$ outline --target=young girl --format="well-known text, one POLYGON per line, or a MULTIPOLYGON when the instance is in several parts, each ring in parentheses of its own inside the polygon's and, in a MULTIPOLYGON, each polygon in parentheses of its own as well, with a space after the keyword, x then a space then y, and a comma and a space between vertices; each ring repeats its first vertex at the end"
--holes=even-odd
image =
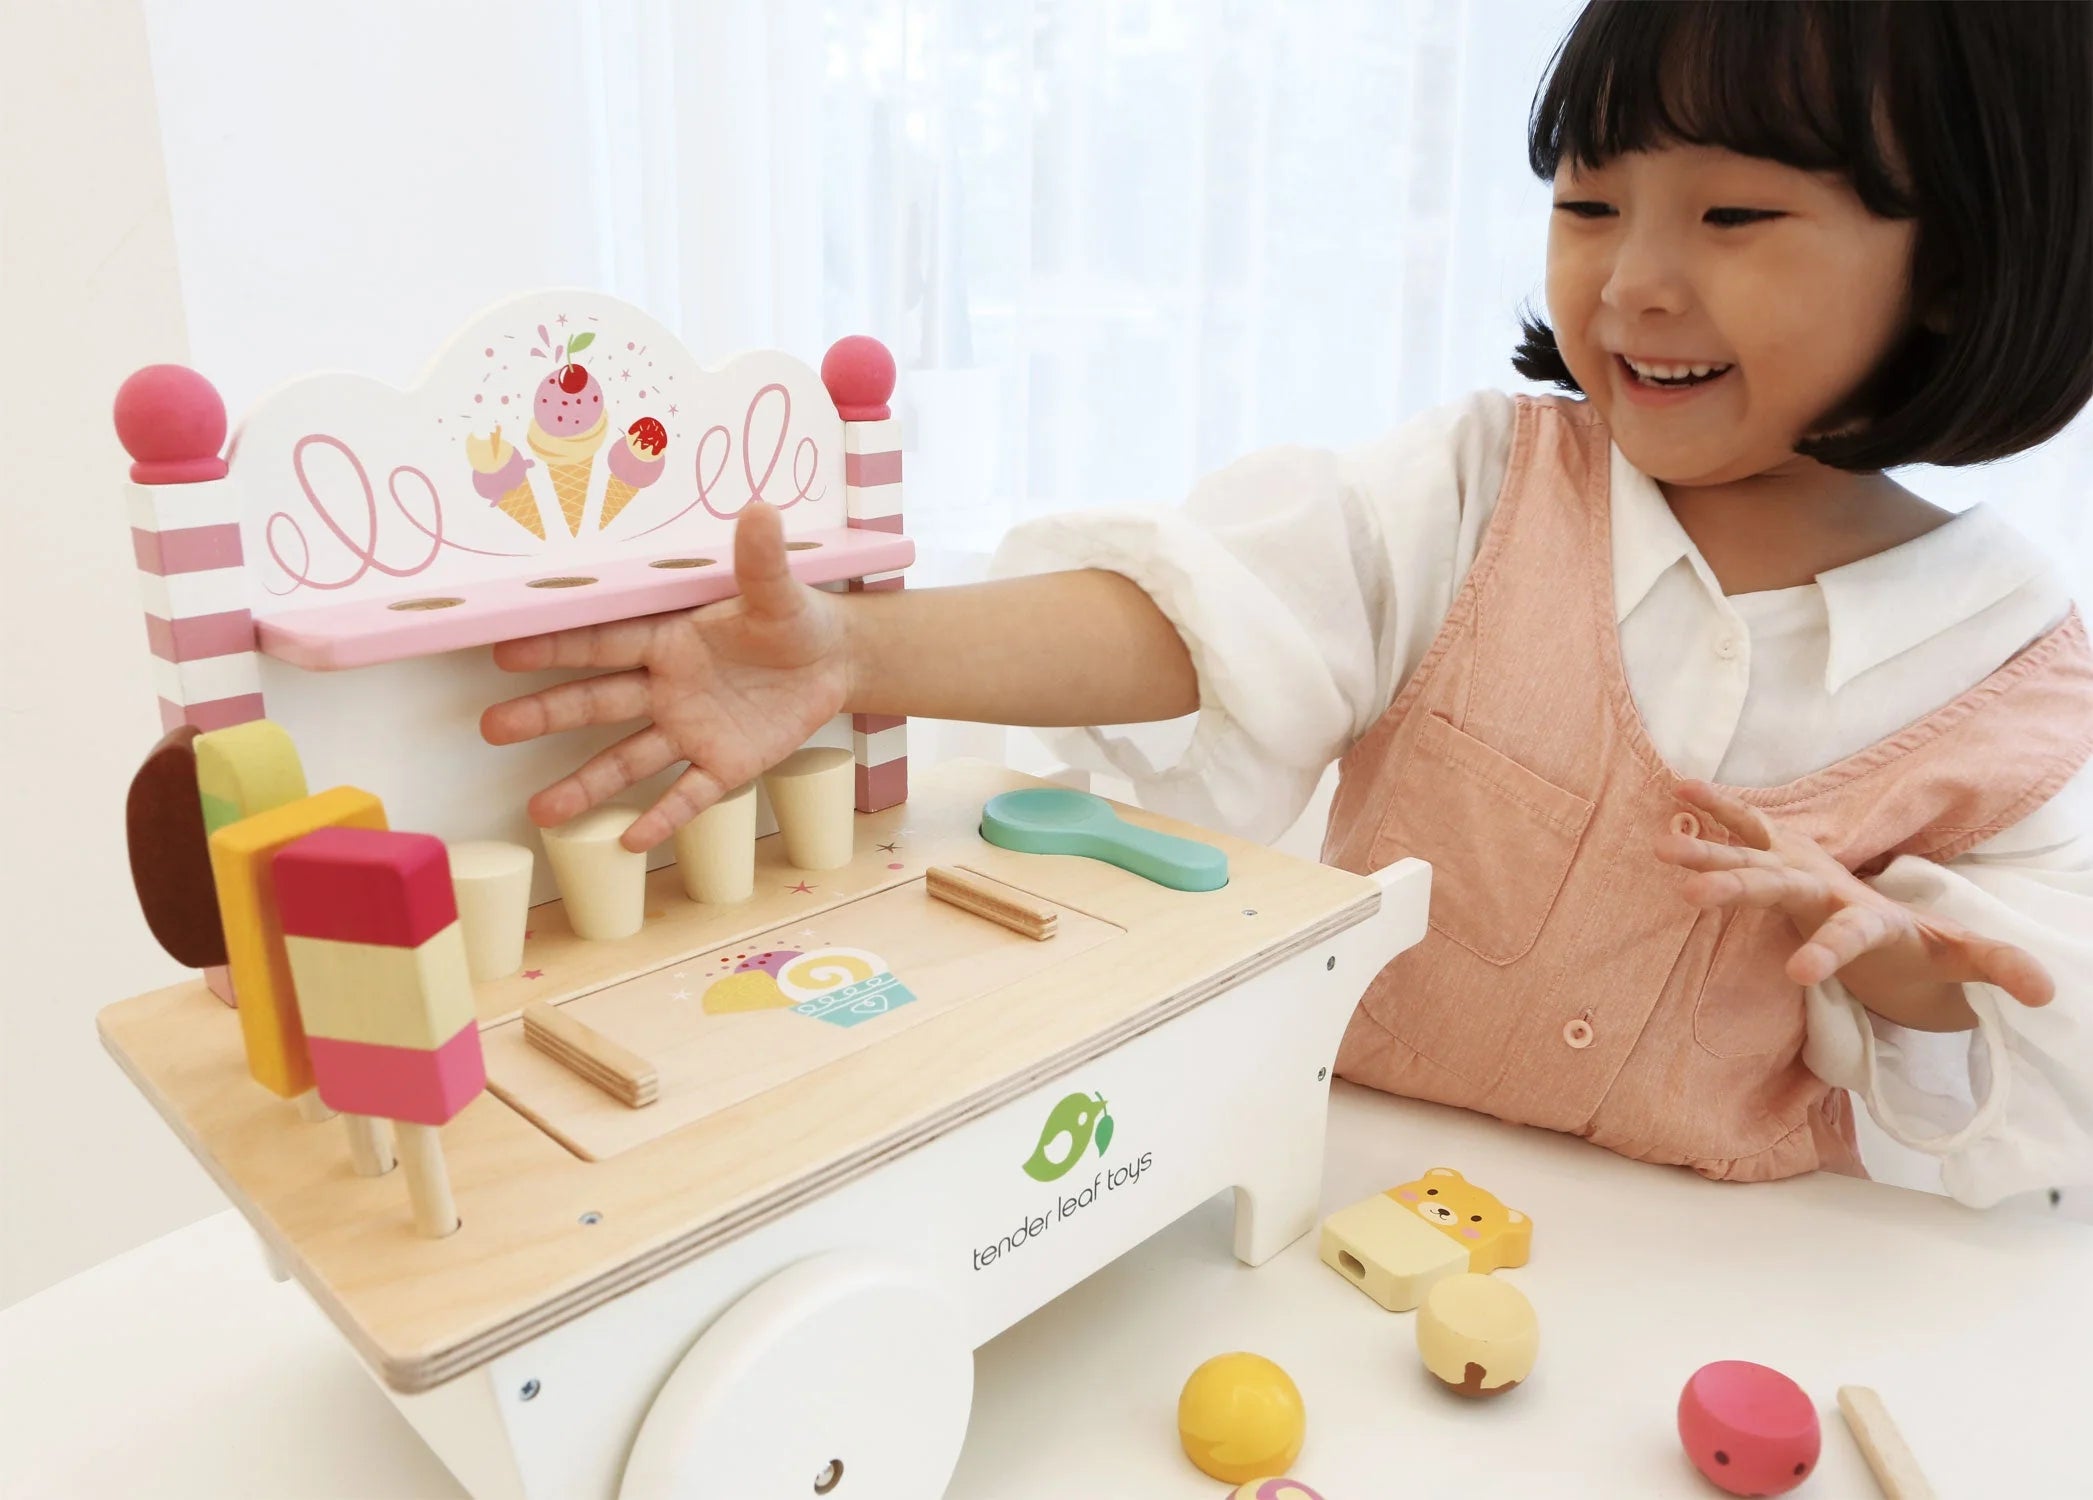
POLYGON ((1984 506, 1951 516, 1884 475, 1904 463, 1974 464, 2028 449, 2061 429, 2093 390, 2093 6, 2063 4, 1594 3, 1565 40, 1532 115, 1531 165, 1553 184, 1545 324, 1529 320, 1514 366, 1583 398, 1476 392, 1357 452, 1269 451, 1209 477, 1180 509, 1052 518, 1015 531, 985 586, 836 596, 790 578, 776 512, 751 505, 736 529, 739 598, 698 610, 505 644, 502 667, 616 669, 490 708, 482 729, 498 745, 593 723, 651 722, 532 800, 532 818, 553 825, 681 760, 689 766, 626 838, 646 848, 845 710, 1044 726, 1131 725, 1199 712, 1188 749, 1157 767, 1128 735, 1077 736, 1159 810, 1267 838, 1293 822, 1332 759, 1342 763, 1323 858, 1356 871, 1415 854, 1435 867, 1430 932, 1372 983, 1342 1044, 1343 1077, 1585 1137, 1618 1152, 1734 1180, 1859 1168, 1850 1093, 1894 1136, 1940 1157, 1949 1191, 1974 1205, 2093 1174, 2093 655, 2060 578, 1984 506))

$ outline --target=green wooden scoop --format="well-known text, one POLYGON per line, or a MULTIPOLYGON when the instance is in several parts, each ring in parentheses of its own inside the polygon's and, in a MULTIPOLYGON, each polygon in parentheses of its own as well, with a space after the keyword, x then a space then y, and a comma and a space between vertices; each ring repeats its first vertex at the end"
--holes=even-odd
POLYGON ((1200 892, 1221 889, 1229 880, 1226 854, 1210 845, 1160 833, 1123 821, 1105 800, 1087 793, 1060 787, 1034 787, 999 794, 986 802, 979 833, 990 844, 1024 853, 1077 855, 1102 860, 1172 889, 1200 892))

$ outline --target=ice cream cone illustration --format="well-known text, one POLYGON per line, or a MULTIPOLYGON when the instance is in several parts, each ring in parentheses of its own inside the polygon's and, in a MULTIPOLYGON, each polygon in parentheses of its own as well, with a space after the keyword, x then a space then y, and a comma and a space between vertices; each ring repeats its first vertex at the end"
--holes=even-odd
POLYGON ((487 438, 468 435, 465 440, 466 455, 474 470, 474 486, 479 494, 543 541, 545 533, 538 506, 525 472, 532 465, 514 445, 504 440, 498 424, 487 438))
POLYGON ((538 386, 528 438, 531 449, 545 464, 570 534, 578 536, 596 454, 609 430, 601 387, 585 368, 570 357, 594 338, 584 331, 561 352, 565 357, 559 367, 538 386))
POLYGON ((652 417, 642 417, 631 424, 623 442, 610 445, 605 456, 612 476, 606 489, 599 521, 599 530, 607 527, 638 492, 654 483, 664 470, 667 433, 662 424, 652 417))

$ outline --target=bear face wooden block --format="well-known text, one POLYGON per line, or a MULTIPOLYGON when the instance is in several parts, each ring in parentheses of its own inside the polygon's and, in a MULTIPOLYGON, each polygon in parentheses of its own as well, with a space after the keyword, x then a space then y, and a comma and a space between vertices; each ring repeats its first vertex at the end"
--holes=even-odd
POLYGON ((1461 1273, 1481 1273, 1525 1264, 1530 1255, 1532 1222, 1450 1168, 1433 1168, 1418 1180, 1391 1188, 1333 1214, 1322 1224, 1320 1258, 1388 1310, 1402 1312, 1417 1308, 1437 1282, 1461 1273))

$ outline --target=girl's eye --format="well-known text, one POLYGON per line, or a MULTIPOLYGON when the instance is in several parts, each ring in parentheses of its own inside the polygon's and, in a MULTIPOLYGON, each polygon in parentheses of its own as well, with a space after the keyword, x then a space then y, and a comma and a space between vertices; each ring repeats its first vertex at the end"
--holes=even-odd
POLYGON ((1601 202, 1576 200, 1555 203, 1554 208, 1579 218, 1590 219, 1602 217, 1612 212, 1610 206, 1601 202))
POLYGON ((1710 209, 1704 217, 1707 221, 1720 227, 1739 227, 1743 225, 1775 219, 1784 216, 1777 211, 1722 207, 1710 209))

